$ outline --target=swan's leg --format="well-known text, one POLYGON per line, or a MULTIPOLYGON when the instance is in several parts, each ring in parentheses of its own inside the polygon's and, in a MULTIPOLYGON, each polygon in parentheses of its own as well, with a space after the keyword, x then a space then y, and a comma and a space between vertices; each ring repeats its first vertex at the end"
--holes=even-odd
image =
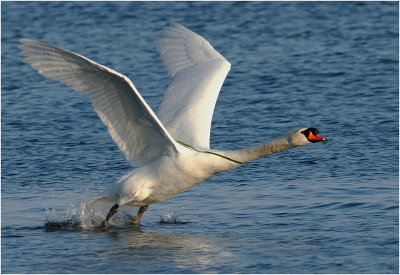
POLYGON ((139 225, 142 217, 144 213, 148 208, 148 205, 144 206, 142 206, 140 207, 138 212, 136 216, 134 217, 133 222, 135 225, 139 225))
POLYGON ((112 207, 107 215, 106 219, 103 222, 103 227, 107 228, 110 220, 111 220, 112 216, 117 213, 119 206, 118 204, 114 204, 113 207, 112 207))

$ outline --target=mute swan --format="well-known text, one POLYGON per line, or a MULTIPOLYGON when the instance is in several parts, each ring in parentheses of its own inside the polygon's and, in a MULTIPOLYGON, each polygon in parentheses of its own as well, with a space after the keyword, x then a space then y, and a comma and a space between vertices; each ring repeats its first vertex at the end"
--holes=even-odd
POLYGON ((212 116, 219 91, 232 65, 221 55, 202 37, 179 24, 174 23, 164 28, 161 38, 157 41, 158 49, 166 69, 173 79, 165 94, 157 116, 145 101, 130 80, 125 76, 76 53, 40 42, 21 38, 22 55, 27 56, 24 60, 41 74, 49 78, 65 83, 75 90, 85 93, 90 99, 100 118, 107 127, 110 134, 132 166, 139 167, 123 176, 100 197, 90 202, 111 202, 115 203, 104 220, 103 225, 106 229, 111 218, 121 206, 129 205, 140 207, 132 223, 139 224, 142 216, 150 204, 166 200, 188 189, 220 172, 230 170, 252 160, 289 149, 317 142, 326 142, 327 139, 318 135, 318 130, 314 128, 301 128, 281 138, 268 143, 240 150, 220 151, 210 149, 210 132, 212 116))

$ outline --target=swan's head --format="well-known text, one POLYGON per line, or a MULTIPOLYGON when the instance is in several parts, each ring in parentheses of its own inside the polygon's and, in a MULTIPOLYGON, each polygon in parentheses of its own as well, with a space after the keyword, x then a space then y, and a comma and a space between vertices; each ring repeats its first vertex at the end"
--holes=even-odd
POLYGON ((319 135, 319 133, 318 129, 314 128, 301 128, 289 135, 288 140, 289 143, 293 145, 298 147, 306 145, 313 143, 322 142, 327 142, 327 139, 319 135))

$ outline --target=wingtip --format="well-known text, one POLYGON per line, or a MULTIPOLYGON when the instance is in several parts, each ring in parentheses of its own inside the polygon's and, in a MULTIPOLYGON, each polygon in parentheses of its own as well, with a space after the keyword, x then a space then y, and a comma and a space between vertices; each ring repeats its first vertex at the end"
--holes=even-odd
POLYGON ((197 35, 199 35, 195 33, 181 24, 173 20, 169 20, 168 23, 163 29, 161 37, 165 36, 167 34, 169 30, 172 30, 174 32, 181 33, 179 34, 185 33, 189 33, 187 32, 197 35))
MULTIPOLYGON (((20 40, 19 38, 20 45, 19 43, 18 47, 21 51, 20 54, 27 57, 29 52, 38 42, 34 40, 25 38, 21 38, 20 40)), ((26 57, 24 60, 23 58, 23 62, 28 64, 30 63, 26 61, 26 57)))
POLYGON ((181 24, 180 24, 174 20, 172 19, 171 18, 168 22, 168 25, 166 26, 175 27, 181 27, 186 28, 181 24))
POLYGON ((42 42, 31 39, 24 38, 20 38, 19 40, 20 44, 17 46, 22 50, 29 50, 31 48, 41 46, 48 45, 42 42))
MULTIPOLYGON (((19 38, 20 45, 19 43, 18 48, 22 51, 20 52, 23 56, 27 56, 23 53, 28 49, 28 44, 31 40, 30 39, 22 38, 20 40, 19 38)), ((23 61, 26 63, 24 59, 23 61)))
POLYGON ((168 25, 171 26, 175 25, 176 24, 178 23, 174 20, 173 19, 169 19, 168 21, 168 25))
POLYGON ((39 43, 41 42, 32 39, 24 38, 20 38, 19 41, 21 44, 32 44, 39 43))
POLYGON ((31 41, 30 39, 22 38, 21 37, 18 41, 21 43, 18 46, 18 47, 20 50, 24 50, 26 49, 26 45, 31 41))

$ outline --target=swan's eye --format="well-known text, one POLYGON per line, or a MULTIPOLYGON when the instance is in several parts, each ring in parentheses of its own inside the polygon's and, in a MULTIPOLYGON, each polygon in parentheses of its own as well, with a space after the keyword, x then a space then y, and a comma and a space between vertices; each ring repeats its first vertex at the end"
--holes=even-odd
POLYGON ((314 135, 315 135, 319 134, 319 130, 316 128, 308 128, 300 133, 305 134, 307 137, 310 132, 314 135))
POLYGON ((302 132, 310 142, 314 143, 315 142, 326 142, 327 140, 327 139, 323 137, 318 135, 319 134, 319 130, 315 128, 308 128, 302 132))

